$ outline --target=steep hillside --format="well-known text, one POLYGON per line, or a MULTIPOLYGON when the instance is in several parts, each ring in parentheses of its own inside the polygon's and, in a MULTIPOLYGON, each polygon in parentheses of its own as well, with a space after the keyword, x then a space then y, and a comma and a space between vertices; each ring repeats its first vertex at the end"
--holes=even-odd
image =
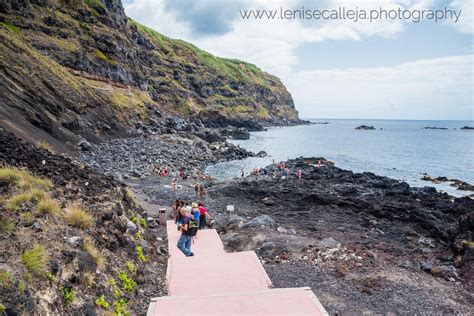
POLYGON ((214 127, 230 124, 239 127, 258 129, 263 125, 287 125, 299 122, 291 96, 279 79, 262 71, 255 66, 238 60, 218 58, 184 41, 170 39, 126 17, 119 0, 71 0, 67 1, 39 0, 7 1, 0 6, 0 121, 3 126, 27 138, 40 133, 42 139, 52 135, 58 142, 75 144, 82 137, 96 143, 109 136, 122 136, 144 125, 162 127, 167 117, 198 118, 206 125, 214 127))
POLYGON ((114 311, 116 315, 125 315, 129 311, 131 315, 144 314, 148 306, 149 298, 163 294, 167 257, 161 253, 167 248, 163 226, 159 226, 137 205, 131 192, 122 184, 68 158, 56 155, 21 140, 0 128, 0 220, 0 315, 15 315, 95 315, 114 311))

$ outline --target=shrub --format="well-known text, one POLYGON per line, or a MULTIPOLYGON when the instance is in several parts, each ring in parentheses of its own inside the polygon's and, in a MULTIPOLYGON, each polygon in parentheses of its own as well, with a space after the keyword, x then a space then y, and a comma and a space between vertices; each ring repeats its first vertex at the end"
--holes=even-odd
POLYGON ((142 218, 140 218, 140 226, 145 228, 147 227, 147 223, 146 219, 142 218))
POLYGON ((65 305, 67 306, 71 304, 73 304, 72 303, 74 299, 74 294, 72 288, 64 287, 63 292, 63 297, 65 305))
POLYGON ((135 281, 133 279, 129 278, 125 272, 119 272, 119 273, 118 277, 121 282, 122 288, 123 291, 131 293, 132 292, 133 292, 136 285, 135 281))
POLYGON ((83 249, 91 255, 89 256, 91 256, 98 267, 102 267, 105 262, 105 260, 101 253, 97 248, 92 241, 86 239, 84 242, 83 249))
POLYGON ((8 287, 12 281, 13 277, 12 273, 8 271, 2 270, 0 270, 0 285, 3 287, 8 287))
POLYGON ((47 263, 48 259, 48 255, 43 245, 36 245, 32 248, 24 251, 21 257, 24 265, 26 269, 37 275, 44 275, 46 272, 47 263))
POLYGON ((100 307, 104 309, 108 309, 109 308, 109 304, 106 300, 104 295, 100 295, 96 300, 95 302, 96 306, 100 307))
POLYGON ((65 216, 66 222, 70 225, 79 228, 84 229, 89 228, 92 224, 92 216, 78 206, 72 206, 67 209, 65 216))
POLYGON ((139 260, 143 262, 146 262, 147 261, 145 256, 144 256, 142 247, 137 245, 135 248, 136 253, 139 260))
POLYGON ((39 212, 45 214, 49 214, 53 216, 58 216, 60 213, 60 207, 56 201, 48 197, 48 198, 43 199, 37 204, 36 209, 39 212))
POLYGON ((1 313, 5 312, 6 308, 1 302, 0 304, 0 313, 1 313))

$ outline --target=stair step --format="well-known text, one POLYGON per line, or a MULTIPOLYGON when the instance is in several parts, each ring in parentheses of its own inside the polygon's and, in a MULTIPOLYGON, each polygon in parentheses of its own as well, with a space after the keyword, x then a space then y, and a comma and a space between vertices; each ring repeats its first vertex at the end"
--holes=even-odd
MULTIPOLYGON (((191 248, 193 252, 197 256, 208 256, 224 254, 225 252, 224 247, 219 235, 215 229, 207 229, 198 231, 197 237, 194 241, 191 248)), ((171 258, 185 258, 185 256, 177 247, 177 242, 181 235, 181 232, 177 230, 177 227, 174 221, 167 221, 168 247, 171 258)))
POLYGON ((271 287, 271 282, 266 272, 260 262, 254 251, 243 251, 245 252, 227 253, 210 256, 199 256, 180 258, 170 258, 168 262, 168 269, 167 273, 168 283, 168 295, 192 295, 198 293, 202 295, 221 293, 235 293, 243 291, 251 291, 267 289, 271 287))
MULTIPOLYGON (((328 315, 324 308, 309 287, 296 288, 272 289, 254 291, 243 291, 239 293, 230 293, 205 295, 172 296, 153 298, 146 316, 150 316, 167 315, 165 316, 178 315, 182 316, 189 315, 259 315, 263 316, 284 315, 328 315)), ((194 293, 200 293, 198 289, 194 293)))

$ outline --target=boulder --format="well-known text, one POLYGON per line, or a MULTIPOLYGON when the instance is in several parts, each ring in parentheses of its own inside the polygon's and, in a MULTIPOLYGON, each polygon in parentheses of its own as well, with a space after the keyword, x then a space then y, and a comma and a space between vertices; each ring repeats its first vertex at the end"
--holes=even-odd
POLYGON ((275 220, 270 217, 271 216, 265 215, 261 215, 257 217, 246 223, 241 227, 244 228, 255 228, 264 226, 265 227, 274 227, 275 225, 275 220))

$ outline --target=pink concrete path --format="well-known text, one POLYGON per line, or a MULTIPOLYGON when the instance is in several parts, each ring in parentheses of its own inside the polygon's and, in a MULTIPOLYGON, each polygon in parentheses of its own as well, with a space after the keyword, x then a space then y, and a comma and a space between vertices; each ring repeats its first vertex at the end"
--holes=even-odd
MULTIPOLYGON (((226 254, 225 253, 224 247, 220 238, 216 230, 212 229, 208 229, 204 230, 201 230, 198 232, 197 239, 195 239, 192 245, 192 251, 195 253, 196 257, 205 256, 210 256, 222 254, 226 254)), ((177 227, 174 221, 169 220, 171 221, 167 221, 167 226, 168 244, 170 256, 172 258, 185 258, 185 256, 177 247, 177 242, 180 236, 181 236, 181 232, 177 230, 177 227)))
POLYGON ((253 251, 229 253, 224 255, 208 257, 209 256, 201 257, 197 256, 186 258, 171 258, 168 262, 169 268, 168 285, 168 294, 172 296, 179 295, 192 295, 196 294, 203 295, 223 293, 236 293, 248 291, 263 290, 270 288, 271 282, 259 260, 253 251), (192 286, 189 285, 189 280, 194 280, 192 286))
POLYGON ((235 294, 221 294, 202 296, 170 296, 157 298, 153 299, 151 308, 153 308, 150 314, 157 315, 179 315, 183 316, 206 315, 258 315, 262 316, 285 315, 325 315, 323 308, 308 286, 302 288, 276 289, 241 293, 235 294))
POLYGON ((271 282, 254 251, 230 253, 225 252, 221 239, 215 230, 204 230, 198 232, 198 238, 192 246, 195 257, 185 257, 177 248, 177 241, 180 235, 173 221, 168 221, 167 226, 169 250, 170 256, 167 269, 168 293, 166 297, 153 298, 148 309, 147 316, 170 315, 257 315, 261 316, 284 315, 328 315, 310 288, 271 289, 271 282))

